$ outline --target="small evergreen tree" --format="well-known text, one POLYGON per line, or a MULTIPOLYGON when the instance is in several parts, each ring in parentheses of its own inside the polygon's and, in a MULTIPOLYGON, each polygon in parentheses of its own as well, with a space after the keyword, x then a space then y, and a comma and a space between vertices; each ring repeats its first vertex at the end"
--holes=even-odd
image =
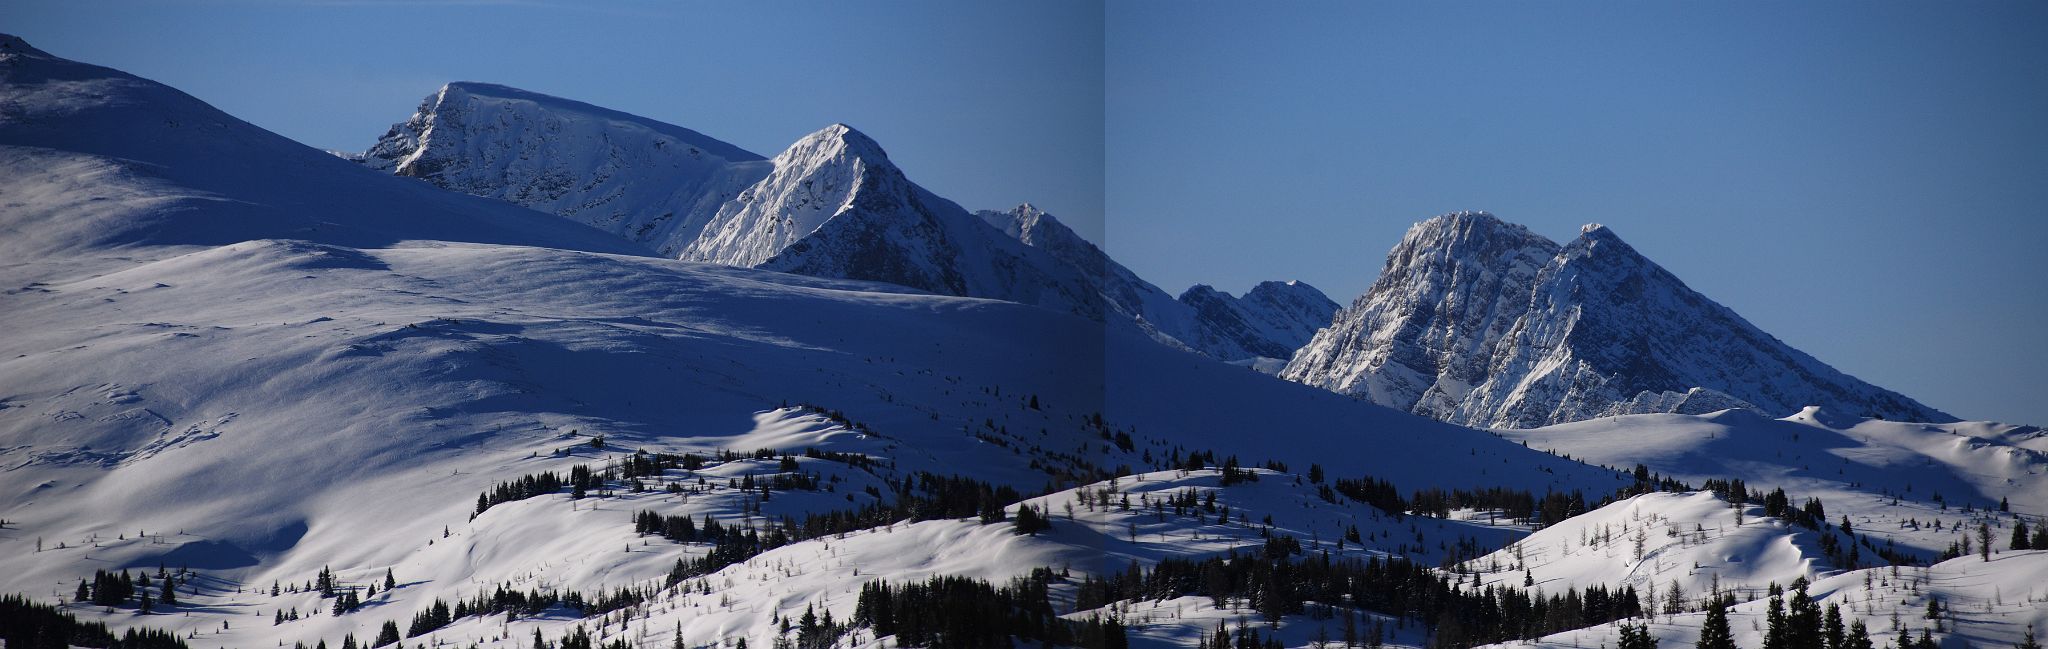
POLYGON ((1014 524, 1016 534, 1035 536, 1039 532, 1051 529, 1051 523, 1040 510, 1028 504, 1019 504, 1014 524))
POLYGON ((1859 619, 1851 623, 1848 636, 1843 645, 1843 649, 1875 649, 1864 622, 1859 619))
POLYGON ((1706 618, 1701 629, 1699 640, 1695 645, 1696 649, 1737 649, 1733 640, 1728 618, 1727 609, 1731 602, 1725 598, 1717 598, 1708 608, 1706 618))
POLYGON ((2020 520, 2015 525, 2010 542, 2010 549, 2017 550, 2025 550, 2032 549, 2031 540, 2029 534, 2029 529, 2024 520, 2020 520))

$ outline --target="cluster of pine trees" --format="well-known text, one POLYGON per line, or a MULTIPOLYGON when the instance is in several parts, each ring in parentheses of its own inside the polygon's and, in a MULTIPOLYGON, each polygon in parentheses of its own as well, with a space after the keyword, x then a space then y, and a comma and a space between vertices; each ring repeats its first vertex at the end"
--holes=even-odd
POLYGON ((943 476, 921 471, 897 483, 891 482, 893 501, 873 503, 857 510, 842 510, 807 514, 802 518, 786 517, 762 530, 724 525, 707 515, 701 524, 687 516, 668 516, 649 511, 634 513, 635 531, 644 534, 657 534, 677 542, 708 542, 714 545, 709 553, 694 559, 679 559, 668 577, 669 585, 718 570, 765 552, 794 542, 877 527, 905 520, 928 520, 982 516, 982 521, 1002 520, 1003 507, 1022 498, 1014 489, 960 476, 943 476))
POLYGON ((1129 645, 1123 625, 1115 618, 1093 618, 1073 622, 1056 615, 1048 599, 1049 584, 1060 579, 1049 570, 1042 568, 1001 587, 974 578, 940 575, 923 581, 898 584, 876 581, 864 585, 859 595, 853 624, 872 629, 877 637, 895 636, 899 646, 962 649, 1012 645, 1012 638, 1037 641, 1048 646, 1067 646, 1088 649, 1123 649, 1129 645))
POLYGON ((66 649, 74 647, 88 647, 98 649, 187 649, 186 643, 170 632, 149 628, 130 628, 124 634, 116 635, 102 622, 81 622, 73 615, 54 606, 36 603, 20 595, 0 595, 0 645, 12 649, 66 649))
POLYGON ((1617 591, 1598 585, 1540 596, 1509 587, 1465 588, 1443 573, 1401 558, 1333 559, 1326 553, 1294 558, 1301 553, 1299 541, 1273 536, 1259 553, 1195 559, 1168 558, 1149 569, 1134 564, 1122 573, 1084 579, 1076 588, 1076 608, 1084 610, 1132 599, 1157 600, 1190 595, 1209 597, 1218 608, 1242 605, 1270 620, 1305 612, 1307 602, 1343 603, 1357 609, 1377 611, 1420 622, 1436 631, 1437 646, 1458 647, 1528 638, 1640 616, 1643 612, 1637 592, 1630 586, 1617 591))

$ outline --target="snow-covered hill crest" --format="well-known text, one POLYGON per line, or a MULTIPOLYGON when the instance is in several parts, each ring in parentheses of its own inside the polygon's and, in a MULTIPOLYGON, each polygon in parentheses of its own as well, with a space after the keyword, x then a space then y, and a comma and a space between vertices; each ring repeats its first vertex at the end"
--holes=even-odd
POLYGON ((1293 358, 1281 376, 1443 420, 1477 426, 1524 428, 1618 414, 1662 412, 1701 414, 1738 406, 1781 416, 1807 405, 1901 420, 1951 422, 1952 416, 1840 372, 1760 330, 1730 310, 1697 293, 1602 226, 1590 225, 1564 246, 1480 211, 1442 215, 1414 226, 1393 250, 1377 282, 1293 358))

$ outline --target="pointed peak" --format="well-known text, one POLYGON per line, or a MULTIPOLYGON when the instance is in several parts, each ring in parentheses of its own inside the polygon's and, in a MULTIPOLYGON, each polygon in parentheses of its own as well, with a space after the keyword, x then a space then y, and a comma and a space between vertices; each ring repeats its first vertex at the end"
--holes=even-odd
POLYGON ((1589 223, 1581 228, 1580 235, 1566 247, 1574 249, 1600 250, 1612 252, 1624 252, 1639 256, 1630 245, 1625 242, 1612 229, 1597 223, 1589 223))
POLYGON ((844 123, 834 123, 805 136, 790 148, 791 152, 802 149, 826 149, 841 150, 851 157, 873 158, 879 161, 887 161, 887 154, 877 142, 858 130, 844 123))
POLYGON ((1412 225, 1395 250, 1452 246, 1478 245, 1487 246, 1499 244, 1518 246, 1531 245, 1547 248, 1555 248, 1556 244, 1548 239, 1535 234, 1522 225, 1505 221, 1486 211, 1460 211, 1442 214, 1412 225))
POLYGON ((1313 294, 1317 296, 1325 296, 1320 290, 1305 282, 1298 280, 1288 280, 1284 281, 1270 280, 1260 283, 1247 292, 1247 296, 1259 293, 1280 293, 1313 294))
POLYGON ((0 56, 19 55, 37 58, 54 58, 49 54, 29 45, 26 40, 12 34, 0 33, 0 56))
POLYGON ((1212 298, 1216 296, 1230 297, 1229 294, 1221 292, 1209 285, 1205 284, 1196 284, 1183 291, 1176 300, 1186 303, 1192 298, 1212 298))

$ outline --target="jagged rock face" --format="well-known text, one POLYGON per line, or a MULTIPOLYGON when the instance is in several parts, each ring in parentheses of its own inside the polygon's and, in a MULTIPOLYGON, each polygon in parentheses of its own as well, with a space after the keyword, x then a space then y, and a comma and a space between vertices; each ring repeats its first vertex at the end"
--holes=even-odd
POLYGON ((1314 288, 1302 282, 1264 282, 1240 299, 1207 286, 1195 286, 1176 299, 1133 273, 1050 215, 1026 203, 1007 211, 977 211, 984 221, 1025 244, 1041 249, 1080 271, 1102 297, 1108 310, 1133 320, 1156 340, 1223 360, 1286 359, 1332 318, 1339 306, 1314 288))
POLYGON ((1576 240, 1562 246, 1485 213, 1456 213, 1415 225, 1393 250, 1379 280, 1291 360, 1281 376, 1446 421, 1476 426, 1532 427, 1609 415, 1649 412, 1703 413, 1728 408, 1749 408, 1780 416, 1808 405, 1914 421, 1954 422, 1954 417, 1842 373, 1764 333, 1728 309, 1704 297, 1637 252, 1607 228, 1589 225, 1576 240))
POLYGON ((371 168, 421 179, 450 190, 499 199, 568 218, 649 247, 664 256, 677 257, 721 207, 769 173, 770 165, 760 156, 687 129, 578 102, 497 85, 463 82, 449 84, 425 100, 413 117, 395 126, 358 159, 371 168))

